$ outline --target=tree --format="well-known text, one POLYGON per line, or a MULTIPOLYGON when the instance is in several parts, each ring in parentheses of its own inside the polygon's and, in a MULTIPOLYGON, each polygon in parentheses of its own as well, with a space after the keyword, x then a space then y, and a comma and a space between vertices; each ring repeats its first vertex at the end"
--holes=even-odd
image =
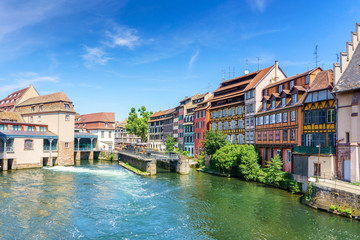
POLYGON ((168 136, 167 134, 166 143, 166 152, 169 153, 174 151, 174 148, 176 144, 175 138, 171 137, 170 133, 168 136))
POLYGON ((229 174, 234 173, 234 171, 238 166, 241 160, 241 150, 242 146, 238 145, 233 145, 227 144, 222 147, 216 151, 216 153, 212 156, 212 160, 214 161, 216 168, 222 172, 231 173, 229 174))
POLYGON ((205 135, 205 141, 203 141, 204 151, 205 151, 207 155, 211 156, 216 153, 217 150, 226 145, 226 136, 219 131, 217 130, 209 130, 205 135))
POLYGON ((143 106, 137 110, 140 116, 140 119, 136 111, 135 107, 132 107, 130 112, 129 115, 126 126, 126 131, 131 134, 133 134, 141 138, 142 142, 146 142, 147 140, 148 127, 148 123, 150 116, 154 113, 146 111, 146 108, 147 107, 143 106))
POLYGON ((282 171, 283 162, 282 161, 279 155, 277 154, 274 158, 270 159, 272 160, 266 164, 267 169, 265 169, 266 174, 265 177, 265 182, 267 183, 274 184, 278 186, 279 186, 280 182, 284 180, 284 176, 285 172, 282 171))
POLYGON ((263 174, 260 166, 258 162, 258 153, 253 145, 242 145, 241 148, 241 161, 239 165, 239 174, 247 180, 256 181, 260 179, 263 174))

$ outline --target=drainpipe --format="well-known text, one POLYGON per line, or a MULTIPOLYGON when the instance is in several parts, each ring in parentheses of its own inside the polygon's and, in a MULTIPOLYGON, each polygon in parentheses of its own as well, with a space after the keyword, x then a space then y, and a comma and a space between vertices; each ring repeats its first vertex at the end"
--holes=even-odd
POLYGON ((278 60, 276 60, 275 63, 275 82, 277 82, 278 78, 278 60))

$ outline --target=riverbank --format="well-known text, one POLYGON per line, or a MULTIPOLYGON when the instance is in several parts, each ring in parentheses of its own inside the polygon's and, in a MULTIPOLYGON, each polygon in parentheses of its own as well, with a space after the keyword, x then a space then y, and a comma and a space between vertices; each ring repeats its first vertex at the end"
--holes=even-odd
POLYGON ((137 174, 141 176, 150 176, 150 173, 148 172, 144 172, 132 166, 121 161, 119 161, 119 165, 130 171, 135 172, 133 173, 137 174))

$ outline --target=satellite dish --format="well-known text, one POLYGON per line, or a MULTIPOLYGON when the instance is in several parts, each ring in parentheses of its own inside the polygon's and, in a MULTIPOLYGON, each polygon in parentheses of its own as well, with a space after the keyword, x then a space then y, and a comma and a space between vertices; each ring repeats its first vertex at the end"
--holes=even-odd
POLYGON ((244 71, 245 74, 249 74, 249 71, 247 70, 244 71))

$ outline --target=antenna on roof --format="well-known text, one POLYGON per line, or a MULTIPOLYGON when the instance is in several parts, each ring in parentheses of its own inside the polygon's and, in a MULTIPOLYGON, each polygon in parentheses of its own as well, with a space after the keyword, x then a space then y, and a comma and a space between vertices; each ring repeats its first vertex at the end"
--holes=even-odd
POLYGON ((262 60, 258 55, 257 59, 258 63, 258 71, 260 68, 259 66, 260 60, 262 60))
POLYGON ((246 59, 245 62, 245 69, 244 73, 247 74, 249 73, 248 68, 248 59, 246 59))
POLYGON ((315 48, 314 53, 315 57, 316 67, 318 67, 318 45, 316 45, 315 48))
POLYGON ((230 67, 229 65, 229 70, 228 75, 229 73, 229 80, 231 77, 230 67))
POLYGON ((225 79, 225 69, 222 69, 222 81, 226 80, 225 79))

